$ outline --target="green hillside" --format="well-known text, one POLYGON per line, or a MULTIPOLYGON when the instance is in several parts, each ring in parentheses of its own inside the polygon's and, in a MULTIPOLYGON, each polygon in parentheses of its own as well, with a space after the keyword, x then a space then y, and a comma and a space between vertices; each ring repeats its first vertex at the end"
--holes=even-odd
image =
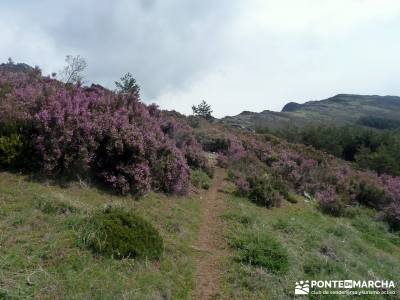
POLYGON ((222 122, 237 127, 252 128, 252 129, 265 127, 274 128, 281 128, 290 125, 303 126, 307 124, 329 124, 341 126, 348 125, 359 124, 361 119, 367 117, 376 117, 388 120, 400 120, 400 97, 392 96, 372 96, 356 95, 340 94, 328 99, 319 101, 312 101, 301 104, 291 102, 284 106, 281 112, 274 112, 266 110, 260 113, 244 112, 236 116, 223 117, 222 122))
MULTIPOLYGON (((221 181, 214 179, 209 192, 203 191, 183 197, 167 197, 153 192, 137 201, 131 197, 112 196, 97 189, 75 183, 65 187, 32 181, 29 177, 5 172, 0 172, 0 299, 190 299, 202 299, 202 286, 198 283, 217 274, 220 281, 220 288, 206 289, 208 299, 288 299, 293 297, 295 280, 304 279, 357 279, 361 280, 381 278, 397 280, 400 272, 400 235, 389 232, 385 224, 375 219, 376 213, 372 210, 360 207, 352 217, 337 218, 320 213, 315 202, 299 197, 297 203, 284 202, 281 207, 272 210, 258 206, 243 198, 233 196, 234 187, 225 180, 226 173, 221 171, 221 181), (125 258, 120 260, 94 255, 83 245, 80 237, 87 216, 106 205, 113 205, 134 211, 157 227, 165 241, 165 252, 159 260, 151 261, 125 258), (250 251, 261 251, 273 241, 279 244, 287 261, 284 272, 278 272, 246 261, 242 240, 250 251), (211 221, 205 215, 215 202, 219 203, 218 210, 211 221), (202 260, 217 259, 212 269, 203 269, 202 260), (218 230, 201 242, 204 229, 218 230), (209 228, 209 222, 215 222, 220 226, 209 228), (216 244, 210 247, 207 240, 215 240, 216 244), (259 242, 265 237, 268 242, 264 244, 259 242), (210 199, 214 203, 207 203, 204 199, 210 199)), ((381 299, 380 297, 372 297, 364 299, 381 299)), ((397 299, 393 296, 382 299, 397 299)))

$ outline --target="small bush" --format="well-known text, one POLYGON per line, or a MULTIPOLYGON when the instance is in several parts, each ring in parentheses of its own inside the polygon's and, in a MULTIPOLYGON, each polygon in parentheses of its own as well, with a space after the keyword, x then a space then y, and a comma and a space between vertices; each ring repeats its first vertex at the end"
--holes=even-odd
POLYGON ((386 207, 383 212, 384 216, 384 218, 388 223, 393 230, 400 230, 400 203, 393 203, 386 207))
POLYGON ((201 132, 202 133, 198 133, 196 137, 198 142, 202 145, 203 149, 208 152, 224 153, 229 150, 230 143, 229 139, 223 135, 213 134, 201 132))
POLYGON ((298 199, 297 195, 296 195, 292 193, 288 193, 286 197, 285 197, 287 201, 293 204, 294 204, 298 203, 298 199))
POLYGON ((325 200, 320 200, 318 204, 321 211, 332 216, 338 217, 346 215, 345 214, 345 206, 341 200, 339 199, 331 200, 333 199, 323 199, 325 200))
POLYGON ((247 197, 250 191, 250 186, 248 182, 245 178, 241 177, 237 177, 234 182, 237 190, 236 191, 236 192, 238 196, 247 197))
POLYGON ((277 190, 273 180, 270 175, 265 175, 261 177, 252 177, 248 180, 250 185, 249 198, 251 200, 257 204, 262 205, 268 207, 276 207, 280 206, 280 204, 283 198, 279 191, 277 190))
POLYGON ((129 212, 114 208, 107 208, 106 210, 97 213, 89 219, 82 236, 83 243, 95 253, 116 258, 147 258, 151 259, 160 257, 163 252, 164 247, 162 238, 156 229, 149 223, 143 219, 129 212))
POLYGON ((18 134, 12 134, 9 136, 0 136, 0 165, 11 167, 15 167, 19 163, 23 153, 24 148, 24 144, 20 135, 18 134))
POLYGON ((217 166, 221 167, 222 168, 227 168, 229 164, 227 156, 223 155, 224 154, 219 154, 217 157, 217 166))
POLYGON ((192 183, 196 188, 209 189, 209 188, 211 184, 211 180, 209 176, 204 172, 200 170, 192 170, 191 173, 191 181, 192 183))
POLYGON ((77 211, 77 208, 55 199, 47 199, 39 197, 36 196, 34 200, 35 206, 35 207, 41 211, 46 214, 64 214, 73 213, 77 211))
POLYGON ((343 202, 341 198, 336 194, 335 190, 332 186, 328 186, 324 190, 317 193, 316 196, 318 200, 318 206, 321 211, 327 214, 329 214, 336 217, 343 216, 345 213, 345 209, 346 207, 343 202))
POLYGON ((259 231, 252 228, 246 228, 232 234, 230 241, 230 245, 237 250, 237 259, 242 262, 253 265, 265 267, 265 268, 274 273, 283 273, 287 271, 289 266, 288 255, 286 249, 276 240, 265 231, 259 231))
POLYGON ((358 195, 357 193, 356 199, 359 203, 370 207, 382 209, 385 205, 387 201, 384 190, 379 187, 364 181, 360 183, 359 188, 358 195))

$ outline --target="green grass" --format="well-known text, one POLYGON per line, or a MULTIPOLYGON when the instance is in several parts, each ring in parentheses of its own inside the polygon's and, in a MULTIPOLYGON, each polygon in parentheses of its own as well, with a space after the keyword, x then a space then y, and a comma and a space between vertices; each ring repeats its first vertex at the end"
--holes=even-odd
MULTIPOLYGON (((400 276, 400 251, 399 234, 391 233, 385 224, 376 220, 375 211, 364 208, 357 208, 353 218, 337 218, 321 214, 312 202, 307 203, 298 196, 298 204, 286 203, 280 208, 271 209, 261 208, 248 200, 228 195, 226 201, 229 208, 223 216, 227 223, 226 238, 230 244, 234 243, 238 236, 242 236, 243 232, 248 233, 248 238, 259 235, 265 235, 273 237, 288 253, 288 264, 287 271, 283 273, 277 273, 265 266, 238 261, 237 256, 242 254, 240 248, 233 246, 234 255, 226 260, 225 264, 227 268, 223 282, 223 298, 240 299, 290 299, 294 297, 294 285, 297 280, 342 280, 346 279, 363 280, 383 279, 395 280, 398 287, 400 276)), ((268 244, 270 240, 264 240, 264 246, 268 244)), ((369 299, 380 299, 375 296, 369 299)), ((342 295, 339 299, 347 299, 342 295)), ((397 289, 397 298, 400 294, 397 289)))
MULTIPOLYGON (((0 172, 0 299, 188 299, 194 286, 195 254, 191 247, 196 237, 200 220, 200 202, 195 196, 185 197, 169 197, 152 193, 138 200, 128 197, 117 197, 96 189, 73 184, 63 188, 53 185, 29 181, 27 177, 0 172), (159 260, 134 259, 114 259, 93 254, 81 241, 82 225, 88 218, 109 204, 131 211, 155 226, 164 240, 165 251, 159 260)), ((224 260, 220 295, 220 299, 293 299, 295 281, 310 279, 350 279, 359 280, 380 279, 395 280, 398 287, 400 276, 400 235, 390 232, 386 224, 378 220, 374 210, 356 207, 352 212, 352 218, 346 217, 335 218, 321 213, 312 202, 305 203, 303 198, 295 195, 297 203, 284 202, 281 208, 268 209, 259 206, 246 199, 235 197, 226 192, 226 210, 223 215, 226 237, 231 253, 224 260)))
POLYGON ((288 268, 288 256, 285 248, 272 236, 267 231, 258 229, 254 226, 240 226, 230 231, 229 238, 230 246, 236 250, 236 259, 240 262, 251 265, 264 267, 269 271, 273 273, 285 273, 288 268))
POLYGON ((156 194, 150 194, 137 201, 129 197, 116 197, 95 189, 72 185, 66 188, 32 182, 23 177, 2 172, 0 176, 0 299, 165 299, 187 299, 194 285, 195 261, 190 247, 197 234, 199 218, 199 203, 195 197, 168 197, 156 194), (110 203, 134 211, 138 215, 152 223, 159 231, 165 242, 165 252, 159 260, 151 261, 143 259, 114 259, 95 255, 83 246, 80 240, 82 222, 99 209, 110 203))

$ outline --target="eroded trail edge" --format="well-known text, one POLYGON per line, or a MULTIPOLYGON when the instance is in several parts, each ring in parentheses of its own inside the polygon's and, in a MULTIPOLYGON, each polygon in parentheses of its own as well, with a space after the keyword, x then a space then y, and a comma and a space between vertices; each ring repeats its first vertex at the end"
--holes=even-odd
POLYGON ((196 287, 192 295, 192 299, 215 299, 219 294, 219 285, 222 272, 222 258, 228 254, 226 242, 223 236, 224 225, 220 217, 225 208, 224 195, 221 191, 224 185, 225 172, 221 169, 217 169, 214 176, 212 185, 209 190, 201 194, 201 220, 198 237, 193 247, 197 252, 197 271, 195 281, 196 287))

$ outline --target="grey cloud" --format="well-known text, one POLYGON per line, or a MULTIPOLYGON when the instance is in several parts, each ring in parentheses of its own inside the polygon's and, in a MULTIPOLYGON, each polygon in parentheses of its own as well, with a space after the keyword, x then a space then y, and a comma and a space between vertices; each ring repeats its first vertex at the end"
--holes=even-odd
POLYGON ((130 1, 93 1, 74 1, 63 1, 62 7, 59 1, 42 1, 11 5, 13 10, 17 11, 31 22, 37 24, 43 32, 54 44, 62 59, 65 54, 80 54, 87 59, 89 65, 87 76, 90 81, 97 81, 111 87, 114 81, 128 71, 134 74, 140 84, 147 99, 155 98, 166 89, 183 87, 188 84, 198 76, 216 65, 223 53, 224 41, 224 31, 235 14, 236 2, 231 0, 213 1, 146 0, 130 1))
POLYGON ((204 99, 212 105, 217 116, 238 113, 243 110, 260 111, 266 109, 278 110, 288 101, 301 101, 326 98, 338 93, 383 94, 400 94, 400 89, 397 80, 400 74, 400 62, 397 58, 400 47, 398 36, 400 3, 392 0, 373 1, 319 0, 145 0, 72 0, 64 1, 36 0, 0 1, 0 58, 4 61, 11 55, 15 60, 40 65, 46 73, 58 70, 63 66, 65 54, 80 54, 88 60, 87 81, 114 87, 113 82, 127 72, 131 72, 141 85, 143 98, 146 102, 155 101, 163 107, 189 113, 191 105, 204 99))

